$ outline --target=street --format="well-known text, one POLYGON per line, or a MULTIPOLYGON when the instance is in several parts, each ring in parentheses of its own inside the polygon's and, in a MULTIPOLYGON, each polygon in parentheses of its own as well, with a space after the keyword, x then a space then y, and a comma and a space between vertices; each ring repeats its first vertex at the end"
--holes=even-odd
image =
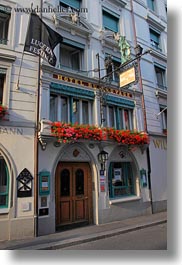
POLYGON ((164 224, 158 225, 138 230, 124 234, 103 239, 86 243, 74 246, 64 248, 61 250, 167 250, 167 225, 166 223, 164 224))

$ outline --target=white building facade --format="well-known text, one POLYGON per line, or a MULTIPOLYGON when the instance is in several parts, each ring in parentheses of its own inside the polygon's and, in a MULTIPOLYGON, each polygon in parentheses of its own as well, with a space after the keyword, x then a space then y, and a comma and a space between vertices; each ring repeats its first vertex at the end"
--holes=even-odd
MULTIPOLYGON (((22 53, 28 21, 28 15, 23 12, 15 12, 16 7, 27 7, 23 1, 7 1, 0 6, 0 12, 3 22, 7 17, 9 23, 8 32, 4 21, 4 29, 1 33, 0 38, 8 40, 0 45, 0 74, 2 81, 2 104, 7 106, 9 114, 5 116, 6 120, 0 120, 1 133, 0 148, 2 179, 0 183, 0 222, 1 240, 48 234, 65 228, 80 225, 105 223, 166 210, 167 197, 166 192, 166 168, 167 96, 166 71, 167 59, 167 28, 166 2, 162 0, 158 1, 126 1, 112 0, 104 1, 66 0, 62 1, 47 1, 42 4, 42 19, 49 26, 63 36, 63 42, 54 49, 57 59, 57 65, 53 67, 41 60, 40 81, 38 77, 38 57, 24 52, 21 71, 19 74, 22 53), (118 130, 145 131, 150 135, 150 145, 137 145, 133 148, 126 144, 122 144, 110 139, 100 140, 91 138, 65 143, 58 141, 51 131, 52 122, 59 122, 69 124, 92 125, 98 128, 114 128, 118 130), (109 55, 112 59, 112 71, 121 65, 121 55, 117 39, 118 34, 125 37, 131 48, 131 58, 135 58, 134 48, 139 43, 145 50, 152 49, 153 53, 142 56, 139 63, 138 71, 139 79, 137 84, 133 84, 126 88, 118 88, 118 74, 113 72, 112 76, 100 83, 99 78, 99 67, 101 78, 108 73, 105 62, 109 55), (105 164, 105 170, 97 155, 103 151, 108 152, 108 159, 105 164), (80 9, 78 16, 72 13, 73 9, 80 9), (19 76, 19 88, 16 87, 19 76), (39 94, 37 89, 40 83, 39 94)), ((33 1, 33 8, 41 7, 40 1, 33 1)))

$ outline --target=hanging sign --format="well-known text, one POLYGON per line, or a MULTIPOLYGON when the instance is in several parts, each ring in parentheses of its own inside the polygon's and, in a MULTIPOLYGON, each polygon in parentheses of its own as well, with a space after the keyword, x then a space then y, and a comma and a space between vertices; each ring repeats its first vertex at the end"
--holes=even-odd
POLYGON ((120 88, 124 87, 130 84, 135 82, 136 81, 136 77, 135 68, 134 66, 128 69, 129 70, 124 71, 121 73, 120 74, 120 88))

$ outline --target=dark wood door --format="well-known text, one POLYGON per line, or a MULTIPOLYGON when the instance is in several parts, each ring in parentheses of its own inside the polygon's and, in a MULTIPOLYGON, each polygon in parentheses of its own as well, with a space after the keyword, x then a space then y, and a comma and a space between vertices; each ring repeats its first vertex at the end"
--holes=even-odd
POLYGON ((88 222, 89 224, 91 221, 91 192, 92 194, 91 187, 91 178, 89 165, 86 163, 60 163, 57 168, 56 177, 56 224, 57 226, 73 224, 74 223, 88 222))

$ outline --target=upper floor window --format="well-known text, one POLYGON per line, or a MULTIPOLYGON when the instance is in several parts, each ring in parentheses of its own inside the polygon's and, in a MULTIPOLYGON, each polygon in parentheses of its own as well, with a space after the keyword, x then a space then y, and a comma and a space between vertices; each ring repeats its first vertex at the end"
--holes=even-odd
POLYGON ((49 117, 51 121, 57 121, 58 119, 57 115, 58 103, 58 99, 57 95, 51 94, 50 97, 50 113, 49 117))
POLYGON ((104 124, 103 122, 104 127, 113 127, 120 130, 133 130, 133 110, 117 106, 113 106, 111 105, 107 106, 105 105, 103 110, 104 120, 104 124))
POLYGON ((161 119, 161 124, 163 132, 166 133, 167 129, 167 107, 162 106, 160 107, 161 119))
POLYGON ((110 30, 114 32, 118 32, 119 30, 118 23, 119 25, 119 17, 112 14, 104 10, 102 11, 103 13, 103 28, 107 30, 110 30))
POLYGON ((3 70, 2 72, 0 68, 0 104, 3 104, 3 97, 5 84, 5 80, 6 76, 4 72, 3 74, 3 70))
POLYGON ((10 18, 10 13, 9 8, 8 8, 4 6, 0 5, 0 44, 4 44, 7 45, 8 37, 9 22, 10 18))
POLYGON ((157 86, 162 89, 167 90, 166 83, 166 70, 157 66, 155 66, 155 71, 157 83, 157 86))
POLYGON ((151 46, 155 48, 156 49, 160 50, 161 52, 160 43, 160 34, 157 32, 151 29, 150 30, 150 38, 151 46))
POLYGON ((8 207, 8 203, 9 187, 9 176, 7 166, 5 161, 1 155, 0 153, 0 208, 6 208, 8 207))
POLYGON ((121 64, 121 63, 120 59, 116 59, 109 56, 108 57, 107 56, 105 60, 106 70, 106 74, 109 75, 108 78, 111 82, 112 81, 118 82, 119 80, 119 75, 117 71, 114 70, 118 69, 121 64), (109 59, 110 60, 110 64, 109 61, 109 59), (109 66, 108 64, 109 63, 109 66), (110 74, 111 73, 113 74, 110 74))
POLYGON ((83 52, 84 50, 80 48, 72 46, 72 45, 61 44, 60 47, 60 67, 67 68, 77 71, 81 70, 82 69, 83 59, 83 52))
POLYGON ((150 10, 155 11, 155 0, 147 0, 147 5, 150 10))
POLYGON ((67 122, 82 124, 93 124, 92 116, 93 116, 92 112, 93 112, 92 108, 93 102, 90 100, 83 99, 79 99, 73 96, 66 96, 51 94, 50 97, 50 120, 55 121, 59 121, 69 123, 67 122))
POLYGON ((60 6, 64 7, 65 8, 72 7, 70 8, 76 9, 80 9, 81 3, 83 1, 79 0, 61 0, 60 2, 60 6))

